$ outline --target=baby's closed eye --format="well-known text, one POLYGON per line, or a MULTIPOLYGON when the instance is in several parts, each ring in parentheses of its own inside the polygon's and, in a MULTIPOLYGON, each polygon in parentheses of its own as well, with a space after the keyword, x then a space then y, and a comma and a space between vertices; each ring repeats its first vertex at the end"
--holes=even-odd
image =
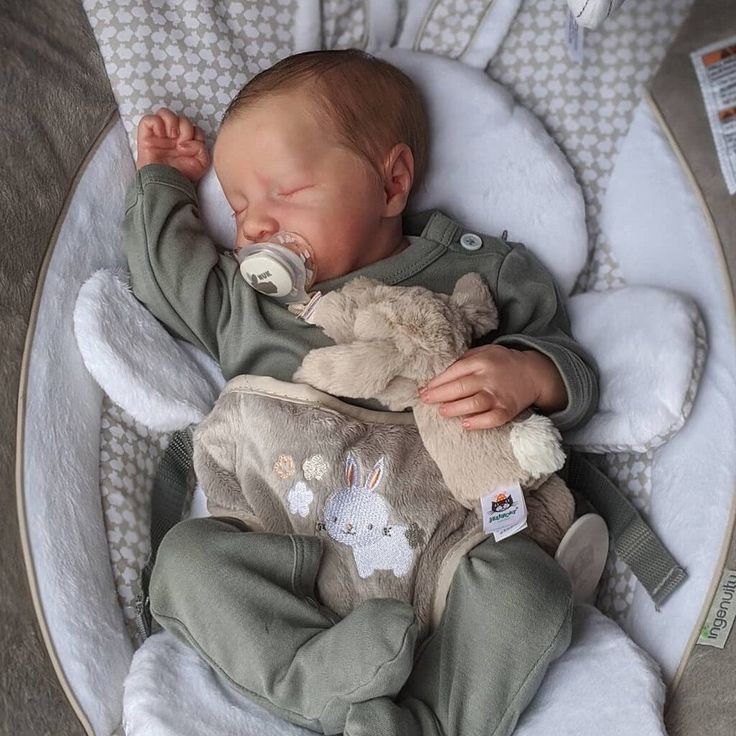
POLYGON ((284 197, 291 197, 299 193, 311 188, 311 185, 305 185, 294 188, 291 188, 284 191, 277 192, 277 196, 284 197))

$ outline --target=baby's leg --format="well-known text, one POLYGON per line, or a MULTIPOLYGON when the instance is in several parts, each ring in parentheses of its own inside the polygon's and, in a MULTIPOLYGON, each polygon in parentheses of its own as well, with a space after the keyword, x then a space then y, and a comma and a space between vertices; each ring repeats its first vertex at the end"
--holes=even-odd
POLYGON ((560 567, 532 541, 518 535, 497 544, 490 539, 476 547, 461 562, 454 576, 443 617, 438 628, 424 644, 411 676, 397 699, 381 698, 352 706, 348 714, 344 736, 505 736, 513 731, 520 715, 535 694, 550 663, 566 650, 571 636, 572 598, 569 581, 560 567))
POLYGON ((244 532, 235 523, 215 518, 182 521, 167 534, 160 547, 150 586, 151 612, 161 625, 193 648, 232 685, 273 712, 293 722, 329 734, 342 732, 347 711, 351 703, 398 693, 412 669, 417 627, 411 606, 391 599, 370 600, 342 619, 315 602, 314 583, 321 557, 321 541, 315 537, 244 532))

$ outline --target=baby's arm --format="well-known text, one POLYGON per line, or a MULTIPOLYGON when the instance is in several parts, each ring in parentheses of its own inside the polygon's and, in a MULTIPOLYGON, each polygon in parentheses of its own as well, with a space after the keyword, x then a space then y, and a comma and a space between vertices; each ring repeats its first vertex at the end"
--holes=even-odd
POLYGON ((206 171, 209 161, 203 135, 185 118, 176 116, 168 110, 162 110, 157 115, 145 117, 139 124, 137 174, 126 195, 126 208, 123 225, 123 245, 130 269, 133 292, 140 301, 175 334, 204 349, 219 361, 218 333, 241 299, 248 297, 240 287, 237 262, 231 257, 221 254, 204 230, 199 218, 196 190, 194 184, 206 171))
POLYGON ((444 372, 431 381, 421 398, 428 403, 446 402, 440 410, 446 416, 465 416, 467 429, 499 426, 532 404, 548 413, 560 430, 566 430, 585 422, 596 409, 598 398, 598 380, 596 365, 571 336, 569 322, 560 293, 551 275, 523 245, 510 248, 499 270, 494 290, 500 318, 498 331, 479 341, 483 344, 471 350, 444 372))

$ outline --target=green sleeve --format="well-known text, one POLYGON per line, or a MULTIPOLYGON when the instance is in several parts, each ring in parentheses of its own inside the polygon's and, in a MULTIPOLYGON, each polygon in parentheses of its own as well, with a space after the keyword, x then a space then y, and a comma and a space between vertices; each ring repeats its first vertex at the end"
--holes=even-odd
POLYGON ((219 251, 204 230, 199 218, 196 190, 193 184, 172 167, 151 164, 138 171, 126 194, 126 208, 123 225, 123 246, 130 270, 133 293, 171 332, 203 349, 219 362, 218 335, 224 334, 231 314, 244 306, 240 303, 247 298, 242 287, 246 286, 239 274, 237 261, 229 254, 219 251))
POLYGON ((500 267, 495 291, 500 321, 495 344, 518 349, 534 349, 549 357, 557 367, 567 391, 568 403, 564 409, 549 415, 556 426, 564 431, 585 423, 596 410, 598 399, 598 373, 594 361, 572 337, 568 318, 561 295, 552 276, 536 257, 522 245, 515 245, 509 250, 500 267))

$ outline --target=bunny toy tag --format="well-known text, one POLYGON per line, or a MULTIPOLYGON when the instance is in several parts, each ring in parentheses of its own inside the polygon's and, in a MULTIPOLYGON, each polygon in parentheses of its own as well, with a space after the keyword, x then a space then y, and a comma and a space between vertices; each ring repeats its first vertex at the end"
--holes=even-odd
POLYGON ((527 524, 527 510, 523 492, 518 482, 511 484, 499 485, 492 491, 481 498, 481 504, 483 523, 483 529, 486 534, 493 534, 496 542, 512 535, 526 528, 527 524))
POLYGON ((301 319, 310 324, 314 324, 314 322, 311 318, 315 308, 322 295, 321 291, 317 291, 310 295, 310 299, 304 304, 290 304, 288 307, 289 311, 297 315, 301 319))

